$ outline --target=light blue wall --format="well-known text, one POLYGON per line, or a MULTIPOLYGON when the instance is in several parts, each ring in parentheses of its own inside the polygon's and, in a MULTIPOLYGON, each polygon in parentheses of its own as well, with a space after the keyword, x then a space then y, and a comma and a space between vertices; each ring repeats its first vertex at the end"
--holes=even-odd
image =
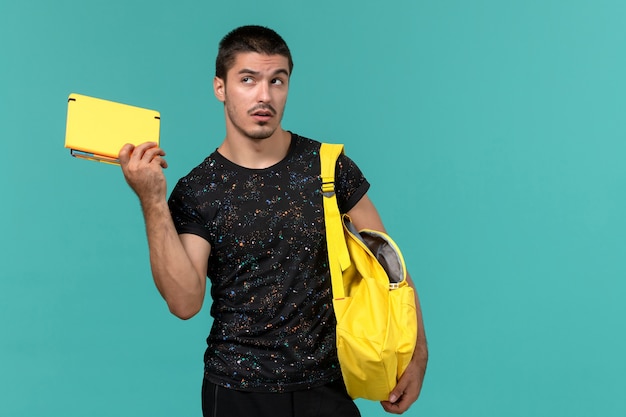
MULTIPOLYGON (((271 26, 285 37, 294 52, 295 68, 284 127, 317 139, 343 143, 373 184, 371 193, 392 235, 402 247, 421 295, 432 356, 421 399, 407 415, 436 417, 591 416, 626 416, 626 337, 623 330, 626 313, 626 132, 624 113, 626 106, 626 3, 617 0, 469 1, 311 1, 236 2, 123 0, 0 1, 0 245, 0 416, 198 416, 204 340, 210 325, 207 308, 187 323, 171 317, 151 281, 140 208, 116 167, 72 159, 63 145, 67 94, 76 92, 157 109, 162 112, 162 143, 168 154, 170 186, 218 145, 224 133, 221 106, 212 95, 211 84, 217 41, 234 26, 253 23, 271 26)), ((384 414, 378 404, 359 402, 365 417, 384 414)))

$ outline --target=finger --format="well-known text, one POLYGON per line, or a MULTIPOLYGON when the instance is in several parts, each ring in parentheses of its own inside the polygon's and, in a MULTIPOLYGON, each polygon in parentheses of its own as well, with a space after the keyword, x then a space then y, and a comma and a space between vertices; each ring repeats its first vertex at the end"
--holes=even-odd
MULTIPOLYGON (((136 146, 133 150, 131 157, 132 160, 137 161, 141 160, 144 156, 145 153, 149 150, 156 147, 158 150, 157 144, 154 142, 145 142, 141 144, 136 146)), ((150 161, 152 158, 151 156, 150 161)))
POLYGON ((168 167, 168 165, 165 159, 160 156, 157 156, 152 160, 157 163, 164 169, 168 167))
POLYGON ((118 159, 121 165, 123 166, 125 165, 129 162, 131 153, 132 153, 134 148, 135 148, 134 145, 130 144, 125 144, 120 150, 120 151, 118 155, 118 159))
POLYGON ((410 404, 403 404, 406 402, 401 400, 401 401, 394 403, 392 403, 388 401, 381 401, 381 404, 385 411, 392 414, 401 414, 405 412, 409 407, 410 404))
POLYGON ((419 395, 419 390, 416 390, 414 384, 407 384, 405 379, 401 379, 398 384, 390 394, 388 401, 381 401, 381 404, 385 410, 391 413, 398 414, 404 413, 417 399, 419 395))
POLYGON ((155 146, 155 147, 148 149, 144 154, 143 158, 149 162, 151 162, 157 158, 162 157, 166 155, 164 151, 160 148, 155 146))
POLYGON ((388 398, 388 402, 391 403, 395 403, 402 398, 405 391, 406 385, 406 381, 402 378, 401 377, 397 384, 394 388, 390 393, 388 398))

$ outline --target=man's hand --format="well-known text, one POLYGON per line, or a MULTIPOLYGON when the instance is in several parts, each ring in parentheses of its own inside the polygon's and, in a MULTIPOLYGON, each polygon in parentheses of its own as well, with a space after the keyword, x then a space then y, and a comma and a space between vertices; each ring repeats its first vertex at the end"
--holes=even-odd
POLYGON ((416 352, 413 359, 409 364, 399 380, 395 388, 391 393, 388 401, 381 401, 381 405, 388 413, 397 414, 401 414, 408 410, 411 405, 418 399, 420 393, 425 372, 425 360, 419 359, 416 352))
POLYGON ((143 205, 149 204, 155 201, 161 201, 166 198, 167 190, 166 180, 162 170, 167 167, 167 163, 163 158, 166 153, 153 142, 147 142, 137 146, 130 144, 124 145, 119 153, 119 159, 122 170, 126 180, 129 185, 135 192, 143 205))

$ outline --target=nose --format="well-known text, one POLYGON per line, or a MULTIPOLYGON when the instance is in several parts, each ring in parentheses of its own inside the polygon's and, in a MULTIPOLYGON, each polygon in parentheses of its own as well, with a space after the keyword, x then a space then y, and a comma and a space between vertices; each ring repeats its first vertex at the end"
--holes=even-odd
POLYGON ((258 92, 258 102, 267 103, 271 101, 270 91, 270 87, 268 84, 264 83, 259 83, 258 92))

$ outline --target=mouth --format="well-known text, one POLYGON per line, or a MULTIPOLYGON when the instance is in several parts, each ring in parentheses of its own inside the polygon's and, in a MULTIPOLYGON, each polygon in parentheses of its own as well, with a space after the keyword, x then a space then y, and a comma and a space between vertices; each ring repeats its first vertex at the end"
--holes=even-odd
POLYGON ((270 120, 275 114, 275 110, 270 106, 266 105, 257 106, 249 111, 249 114, 256 120, 260 122, 266 122, 270 120))

